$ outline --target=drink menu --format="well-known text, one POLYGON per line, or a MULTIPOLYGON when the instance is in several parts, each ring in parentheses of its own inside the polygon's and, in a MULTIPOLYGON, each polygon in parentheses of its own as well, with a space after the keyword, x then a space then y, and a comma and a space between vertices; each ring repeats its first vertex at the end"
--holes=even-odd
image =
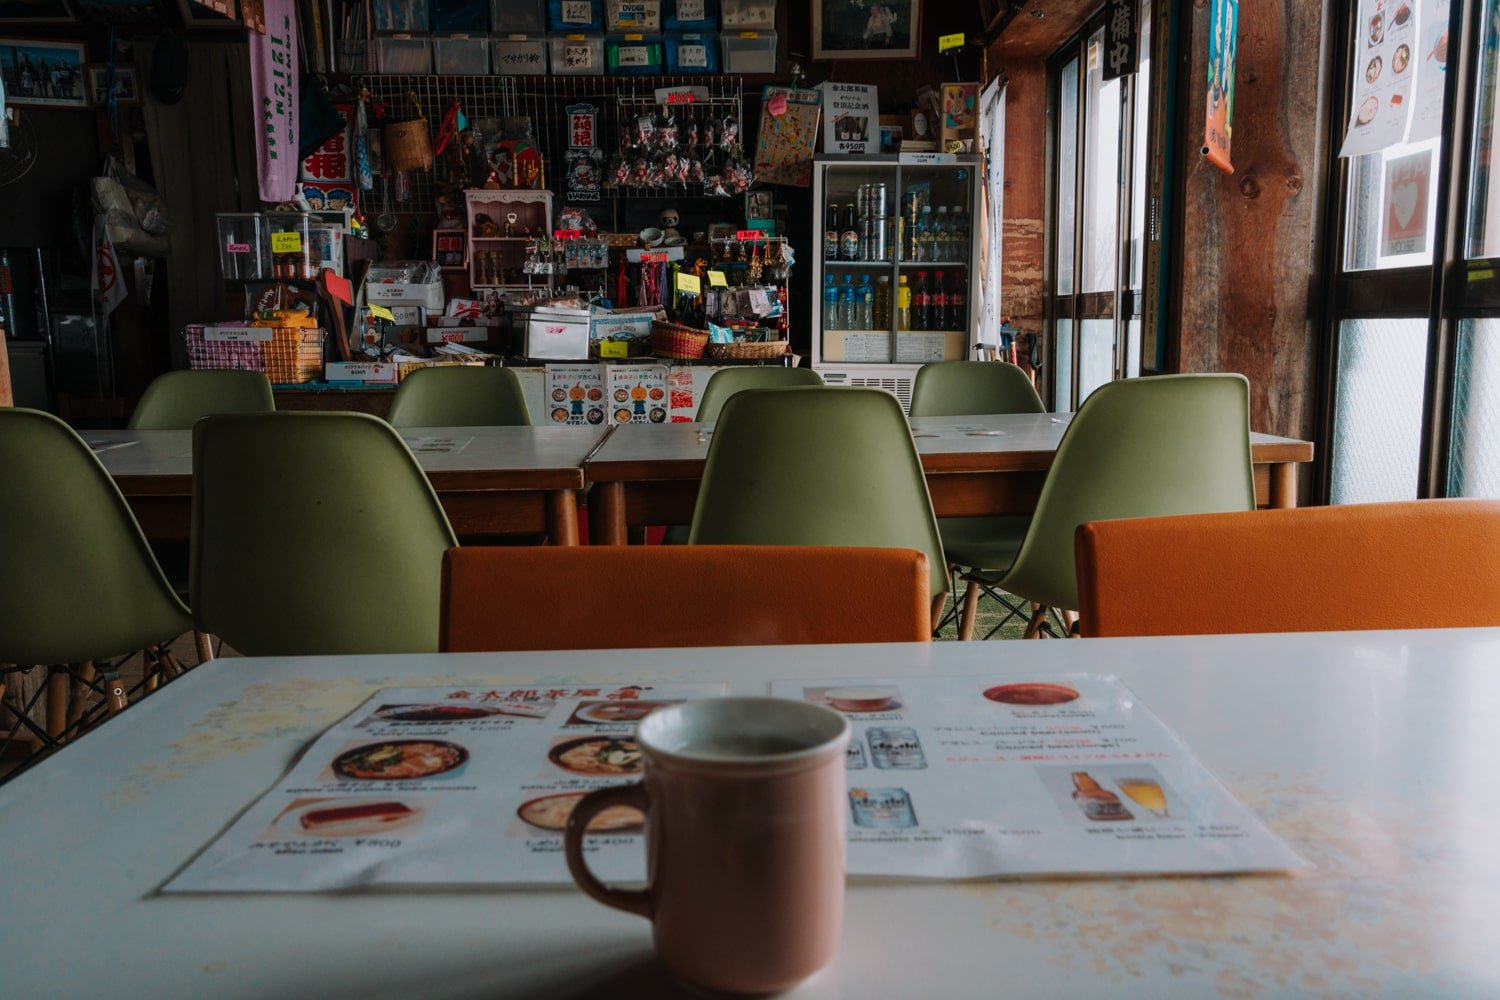
POLYGON ((959 878, 1005 875, 1219 873, 1303 869, 1309 865, 1250 814, 1125 686, 1109 676, 1069 675, 1045 679, 925 678, 774 682, 772 695, 822 703, 848 717, 853 732, 847 755, 848 870, 851 875, 959 878))
MULTIPOLYGON (((691 683, 666 685, 543 686, 527 689, 383 689, 312 743, 284 777, 183 870, 162 891, 310 891, 389 885, 570 884, 561 833, 576 802, 595 788, 639 780, 642 760, 632 735, 638 720, 655 708, 683 700, 724 694, 722 683, 691 683)), ((602 811, 593 821, 585 845, 593 870, 608 881, 640 881, 644 876, 643 815, 622 806, 602 811)))

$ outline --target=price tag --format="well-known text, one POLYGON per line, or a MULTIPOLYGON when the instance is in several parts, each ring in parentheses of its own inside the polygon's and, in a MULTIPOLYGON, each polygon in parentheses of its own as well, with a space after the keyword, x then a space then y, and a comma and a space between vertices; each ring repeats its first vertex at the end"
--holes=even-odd
POLYGON ((940 36, 938 45, 940 53, 945 53, 951 50, 961 49, 965 43, 965 33, 957 33, 940 36))
POLYGON ((302 249, 302 238, 300 232, 272 232, 271 237, 271 249, 274 254, 293 253, 299 253, 302 249))
POLYGON ((203 331, 204 342, 226 342, 231 343, 268 342, 273 339, 274 330, 270 327, 232 326, 204 326, 203 331))
POLYGON ((641 263, 665 263, 668 259, 668 254, 661 252, 656 252, 652 253, 641 253, 640 260, 641 263))
POLYGON ((372 304, 368 306, 369 313, 376 318, 391 322, 396 322, 396 318, 389 308, 376 304, 372 304))
POLYGON ((683 273, 679 273, 676 280, 678 292, 696 295, 701 294, 701 282, 699 277, 695 274, 683 273))
POLYGON ((785 115, 787 108, 787 97, 785 93, 778 93, 771 97, 766 106, 766 110, 774 117, 779 117, 785 115))
POLYGON ((759 241, 767 238, 765 233, 759 230, 739 230, 736 234, 736 239, 740 241, 759 241))
POLYGON ((568 240, 569 239, 579 239, 582 235, 581 231, 576 229, 559 229, 554 231, 554 237, 558 239, 568 240))
POLYGON ((710 286, 713 287, 728 287, 727 279, 723 272, 719 270, 709 270, 707 274, 710 286))
POLYGON ((641 42, 644 38, 644 34, 633 33, 624 35, 624 40, 628 42, 641 42))
POLYGON ((667 105, 691 104, 695 102, 695 95, 690 91, 679 91, 667 93, 667 105))
POLYGON ((599 351, 601 358, 627 358, 629 354, 629 342, 624 340, 617 341, 601 341, 599 351))
POLYGON ((229 243, 225 244, 225 253, 234 254, 247 254, 251 253, 252 249, 251 245, 247 243, 229 243))

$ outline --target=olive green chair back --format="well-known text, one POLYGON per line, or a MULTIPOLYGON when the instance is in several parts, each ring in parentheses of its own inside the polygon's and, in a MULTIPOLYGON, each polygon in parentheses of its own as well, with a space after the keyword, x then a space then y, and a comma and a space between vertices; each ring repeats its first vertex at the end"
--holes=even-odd
POLYGON ((907 548, 921 551, 928 556, 931 593, 936 596, 947 592, 944 555, 922 469, 901 405, 893 395, 877 389, 846 387, 795 387, 744 391, 731 396, 718 416, 700 485, 689 541, 694 544, 809 545, 907 548))
POLYGON ((420 368, 405 376, 396 390, 387 419, 393 427, 497 426, 529 426, 531 422, 519 379, 513 370, 501 367, 464 365, 420 368))
POLYGON ((337 654, 434 651, 438 648, 442 555, 457 543, 436 495, 405 443, 384 421, 364 413, 311 413, 207 417, 195 426, 190 584, 196 624, 246 655, 337 654))
POLYGON ((725 402, 737 392, 753 389, 824 385, 822 378, 813 369, 793 368, 778 366, 742 366, 719 369, 711 376, 705 388, 695 419, 699 422, 716 422, 725 402))
POLYGON ((1249 384, 1239 374, 1190 374, 1131 379, 1103 384, 1085 400, 1064 434, 1038 500, 1036 510, 1015 561, 996 585, 1013 594, 1050 607, 1078 609, 1074 540, 1078 526, 1087 522, 1137 517, 1252 510, 1255 500, 1249 437, 1249 384))
POLYGON ((912 417, 1026 413, 1044 413, 1045 407, 1030 378, 1020 367, 1009 363, 960 360, 923 365, 918 371, 913 386, 910 411, 912 417))
POLYGON ((166 373, 153 380, 135 408, 127 427, 133 430, 190 430, 199 418, 212 414, 269 413, 275 409, 271 384, 263 373, 239 370, 180 370, 166 373))
POLYGON ((172 591, 123 496, 87 444, 65 423, 48 413, 20 408, 0 408, 0 470, 4 470, 0 499, 0 662, 30 665, 72 663, 123 655, 172 638, 192 629, 190 613, 172 591))

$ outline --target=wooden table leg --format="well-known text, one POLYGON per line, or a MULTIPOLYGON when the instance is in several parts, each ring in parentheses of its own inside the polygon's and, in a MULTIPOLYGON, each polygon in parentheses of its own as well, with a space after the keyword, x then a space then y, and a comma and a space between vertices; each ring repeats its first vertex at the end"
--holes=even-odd
POLYGON ((46 729, 49 736, 55 740, 61 738, 65 731, 71 678, 65 666, 55 665, 48 668, 46 699, 46 729))
POLYGON ((557 546, 577 546, 579 542, 576 499, 574 490, 569 489, 550 491, 547 496, 547 519, 550 544, 557 546))
POLYGON ((595 483, 590 493, 588 502, 591 545, 625 545, 627 540, 624 484, 620 482, 595 483))
POLYGON ((1269 469, 1270 476, 1268 501, 1271 508, 1293 508, 1297 506, 1297 463, 1291 462, 1270 464, 1269 469))

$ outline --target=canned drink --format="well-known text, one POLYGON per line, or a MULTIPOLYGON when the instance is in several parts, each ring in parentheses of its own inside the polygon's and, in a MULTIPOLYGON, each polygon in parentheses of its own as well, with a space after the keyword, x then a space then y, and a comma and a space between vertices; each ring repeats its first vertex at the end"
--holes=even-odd
POLYGON ((882 218, 888 214, 887 205, 887 186, 883 183, 872 185, 869 208, 870 214, 882 218))
POLYGON ((860 219, 864 219, 868 215, 869 185, 860 185, 857 190, 856 198, 857 214, 860 219))
POLYGON ((878 217, 873 220, 867 246, 866 259, 883 261, 888 259, 888 245, 889 219, 884 217, 878 217))
POLYGON ((863 743, 856 739, 851 739, 846 751, 846 770, 864 769, 868 766, 864 748, 863 743))
POLYGON ((849 794, 853 822, 859 827, 879 829, 893 829, 917 827, 917 820, 911 799, 906 790, 898 788, 851 788, 849 794))
POLYGON ((865 730, 874 766, 879 769, 925 769, 927 764, 916 730, 909 727, 873 727, 865 730))

